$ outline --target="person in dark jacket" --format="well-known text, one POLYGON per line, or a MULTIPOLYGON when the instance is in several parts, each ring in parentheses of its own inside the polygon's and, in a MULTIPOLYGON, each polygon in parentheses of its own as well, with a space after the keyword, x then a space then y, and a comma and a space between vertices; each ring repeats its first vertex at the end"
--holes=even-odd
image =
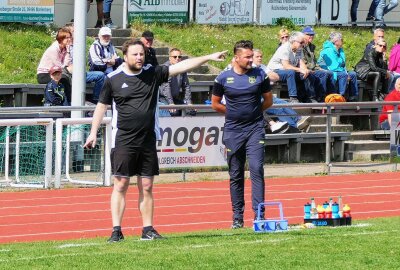
POLYGON ((44 94, 44 106, 69 106, 69 104, 64 92, 65 87, 64 86, 60 81, 60 80, 62 76, 62 68, 59 66, 54 66, 50 68, 49 72, 51 79, 51 80, 46 86, 44 94))
MULTIPOLYGON (((168 82, 162 84, 160 87, 159 101, 166 105, 183 104, 192 105, 191 90, 187 73, 186 72, 175 76, 171 76, 168 78, 168 82)), ((182 54, 181 50, 177 48, 170 49, 169 57, 169 61, 168 61, 162 65, 170 66, 181 62, 182 58, 182 54)), ((183 111, 173 109, 169 111, 171 116, 181 116, 183 111)), ((186 113, 192 116, 196 114, 196 110, 190 110, 186 113)))
POLYGON ((122 64, 123 60, 116 54, 116 50, 111 41, 112 33, 111 29, 108 27, 102 27, 99 31, 98 38, 94 41, 89 50, 89 71, 102 71, 106 75, 112 72, 122 64))
POLYGON ((153 65, 151 66, 155 66, 159 65, 157 60, 156 53, 155 49, 153 48, 152 47, 154 39, 154 34, 150 31, 147 30, 142 33, 142 36, 140 40, 144 45, 145 47, 145 60, 144 65, 149 64, 153 65))
POLYGON ((388 87, 393 79, 393 75, 388 70, 386 59, 386 43, 384 39, 379 39, 372 49, 363 55, 363 58, 359 61, 355 67, 355 71, 357 72, 357 77, 363 81, 372 82, 373 90, 372 101, 378 101, 378 90, 380 82, 382 84, 381 92, 387 95, 388 91, 388 87))

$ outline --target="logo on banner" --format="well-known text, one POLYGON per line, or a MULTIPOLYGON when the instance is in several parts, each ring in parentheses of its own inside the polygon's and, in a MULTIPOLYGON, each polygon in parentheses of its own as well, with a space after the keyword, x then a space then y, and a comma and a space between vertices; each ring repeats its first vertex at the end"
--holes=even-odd
POLYGON ((141 7, 142 5, 142 0, 130 0, 130 5, 137 7, 139 9, 143 10, 145 9, 141 7))

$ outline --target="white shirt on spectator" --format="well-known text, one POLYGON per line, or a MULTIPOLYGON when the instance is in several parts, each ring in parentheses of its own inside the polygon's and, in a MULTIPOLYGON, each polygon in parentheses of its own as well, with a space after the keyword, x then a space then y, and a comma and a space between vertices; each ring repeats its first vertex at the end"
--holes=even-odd
POLYGON ((303 58, 303 54, 302 49, 300 49, 295 52, 292 51, 290 42, 286 42, 279 47, 274 54, 268 64, 267 67, 272 70, 284 69, 282 64, 282 60, 286 60, 289 61, 289 64, 298 68, 300 60, 303 58))

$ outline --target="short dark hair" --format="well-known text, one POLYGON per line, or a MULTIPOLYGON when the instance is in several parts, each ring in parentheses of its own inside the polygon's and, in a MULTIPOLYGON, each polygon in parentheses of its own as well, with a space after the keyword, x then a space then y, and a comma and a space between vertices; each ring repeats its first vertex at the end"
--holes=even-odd
POLYGON ((253 50, 253 45, 252 41, 248 40, 241 40, 237 42, 236 43, 234 47, 234 54, 236 54, 236 52, 240 49, 249 49, 253 50))
POLYGON ((143 37, 147 39, 154 39, 154 35, 153 32, 146 30, 148 31, 144 31, 142 34, 142 38, 143 37))
POLYGON ((130 46, 139 45, 143 47, 143 50, 144 48, 145 50, 144 45, 139 39, 131 39, 129 40, 128 40, 123 44, 122 49, 123 55, 126 55, 128 50, 130 46))

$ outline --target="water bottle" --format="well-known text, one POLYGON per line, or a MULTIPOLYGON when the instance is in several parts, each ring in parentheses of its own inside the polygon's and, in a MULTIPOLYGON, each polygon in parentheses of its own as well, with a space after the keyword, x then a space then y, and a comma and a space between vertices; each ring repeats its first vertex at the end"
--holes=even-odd
POLYGON ((340 218, 343 217, 342 204, 342 198, 343 197, 339 196, 338 204, 339 210, 339 216, 340 218))
POLYGON ((333 208, 332 207, 332 206, 334 202, 333 203, 333 198, 330 198, 329 201, 329 207, 333 208))
POLYGON ((307 202, 304 206, 304 219, 310 219, 311 217, 311 204, 307 202))
POLYGON ((329 207, 329 204, 326 200, 323 204, 323 208, 326 209, 329 207))
POLYGON ((336 202, 332 204, 332 218, 336 219, 339 218, 340 218, 339 211, 339 206, 336 202))
POLYGON ((313 219, 317 219, 318 217, 318 212, 317 210, 315 201, 313 197, 311 199, 311 218, 313 219))

